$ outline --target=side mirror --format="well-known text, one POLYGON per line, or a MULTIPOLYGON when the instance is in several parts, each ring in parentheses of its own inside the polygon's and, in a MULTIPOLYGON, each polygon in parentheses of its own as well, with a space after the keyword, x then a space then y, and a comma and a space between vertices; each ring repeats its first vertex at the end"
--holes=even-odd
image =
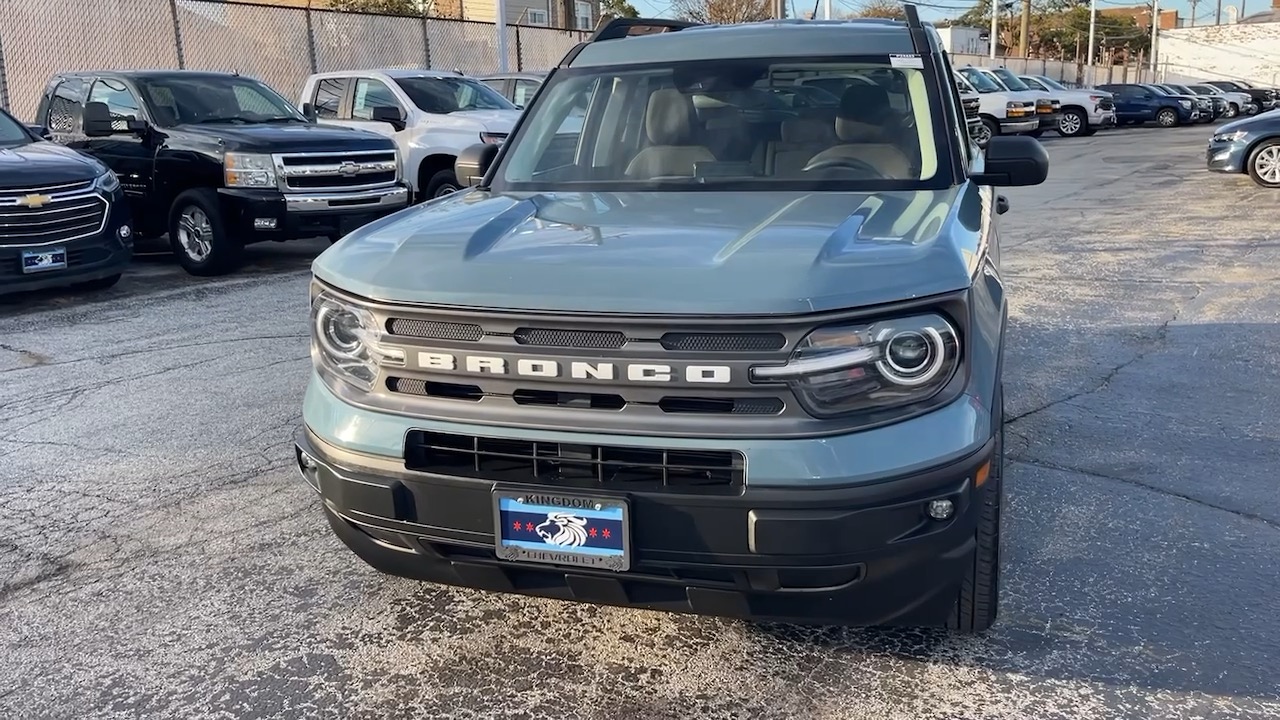
POLYGON ((90 102, 85 105, 83 113, 83 133, 89 137, 104 137, 114 134, 109 109, 105 103, 97 102, 90 102))
POLYGON ((996 214, 1002 215, 1008 212, 1010 206, 1007 198, 1002 195, 996 195, 996 214))
POLYGON ((467 187, 474 187, 480 184, 493 162, 499 150, 499 145, 484 143, 477 143, 466 148, 458 155, 454 165, 455 176, 460 183, 467 187))
POLYGON ((318 116, 314 107, 311 103, 303 103, 301 107, 301 111, 308 121, 313 123, 317 121, 318 116))
POLYGON ((405 128, 404 117, 399 108, 392 106, 377 106, 372 108, 371 121, 386 123, 392 125, 395 130, 399 131, 405 128))
POLYGON ((1049 163, 1047 153, 1039 141, 1032 137, 1016 135, 1001 135, 990 138, 985 151, 985 164, 982 172, 971 175, 970 179, 979 185, 1000 186, 1017 186, 1038 185, 1047 178, 1049 163))

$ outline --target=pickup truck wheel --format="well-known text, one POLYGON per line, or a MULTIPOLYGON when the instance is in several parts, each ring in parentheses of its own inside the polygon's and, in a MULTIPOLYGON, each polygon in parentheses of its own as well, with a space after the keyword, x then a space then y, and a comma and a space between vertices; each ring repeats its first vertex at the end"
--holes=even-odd
POLYGON ((986 121, 985 120, 971 126, 971 139, 981 148, 985 148, 987 144, 992 136, 992 132, 986 121))
POLYGON ((204 188, 186 191, 177 197, 170 212, 169 229, 170 244, 178 261, 189 274, 200 276, 214 276, 229 273, 237 267, 241 259, 243 248, 242 244, 227 237, 220 212, 217 196, 213 190, 204 188))
POLYGON ((1000 423, 987 480, 976 493, 975 500, 979 505, 980 515, 976 532, 976 547, 971 566, 966 571, 947 625, 948 629, 964 634, 980 633, 988 629, 996 620, 998 609, 1001 553, 1001 511, 1004 499, 1002 476, 1004 461, 1004 439, 1003 394, 1001 390, 999 403, 1001 410, 995 421, 1000 423))
POLYGON ((461 189, 461 187, 452 169, 448 169, 439 171, 433 175, 427 184, 424 195, 427 200, 433 199, 456 192, 461 189))
POLYGON ((987 131, 987 136, 986 140, 1001 134, 999 123, 994 119, 987 117, 982 117, 981 120, 987 131))
POLYGON ((1233 118, 1238 116, 1240 111, 1239 106, 1235 103, 1229 103, 1224 114, 1224 118, 1233 118))
POLYGON ((1083 135, 1088 128, 1088 123, 1087 119, 1083 113, 1074 109, 1068 109, 1063 111, 1058 123, 1058 133, 1064 137, 1073 137, 1083 135))
POLYGON ((1247 167, 1248 174, 1258 185, 1268 188, 1280 188, 1280 140, 1270 139, 1263 142, 1253 149, 1249 156, 1247 167))
POLYGON ((1162 108, 1157 114, 1156 119, 1158 124, 1162 127, 1173 127, 1179 125, 1179 120, 1177 112, 1170 108, 1162 108))

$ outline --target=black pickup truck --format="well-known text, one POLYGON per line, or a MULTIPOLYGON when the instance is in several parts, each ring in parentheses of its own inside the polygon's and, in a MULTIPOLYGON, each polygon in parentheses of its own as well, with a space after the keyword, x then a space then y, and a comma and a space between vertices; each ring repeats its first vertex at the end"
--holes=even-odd
POLYGON ((138 238, 167 236, 180 264, 192 275, 218 275, 233 271, 239 264, 244 244, 314 237, 336 239, 355 228, 407 206, 410 192, 402 180, 398 150, 390 138, 362 129, 315 125, 287 100, 259 80, 234 74, 191 71, 65 72, 49 80, 38 109, 37 122, 53 140, 100 159, 118 175, 131 205, 138 238))

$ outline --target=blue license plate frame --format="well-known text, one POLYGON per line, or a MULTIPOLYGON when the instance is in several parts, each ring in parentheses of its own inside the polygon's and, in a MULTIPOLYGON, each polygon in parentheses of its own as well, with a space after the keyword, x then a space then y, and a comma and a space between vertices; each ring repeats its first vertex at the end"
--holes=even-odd
POLYGON ((495 552, 498 558, 506 561, 568 566, 624 572, 630 569, 632 560, 630 504, 625 498, 573 493, 551 492, 495 488, 492 493, 495 552))
POLYGON ((24 251, 21 254, 21 267, 23 274, 33 274, 67 269, 68 263, 67 251, 65 247, 57 247, 40 250, 24 251))

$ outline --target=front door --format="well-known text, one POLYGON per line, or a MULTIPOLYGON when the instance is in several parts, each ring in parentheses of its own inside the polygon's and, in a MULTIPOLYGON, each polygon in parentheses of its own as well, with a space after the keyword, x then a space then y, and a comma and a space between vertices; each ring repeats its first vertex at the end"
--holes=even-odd
POLYGON ((143 223, 160 215, 163 228, 163 211, 158 213, 147 204, 153 199, 155 150, 150 130, 142 133, 131 132, 126 125, 129 119, 149 120, 133 89, 120 80, 113 78, 99 78, 94 81, 87 98, 87 102, 100 102, 106 105, 112 119, 112 134, 104 137, 84 138, 82 150, 102 161, 118 175, 125 195, 129 202, 136 222, 143 223))

